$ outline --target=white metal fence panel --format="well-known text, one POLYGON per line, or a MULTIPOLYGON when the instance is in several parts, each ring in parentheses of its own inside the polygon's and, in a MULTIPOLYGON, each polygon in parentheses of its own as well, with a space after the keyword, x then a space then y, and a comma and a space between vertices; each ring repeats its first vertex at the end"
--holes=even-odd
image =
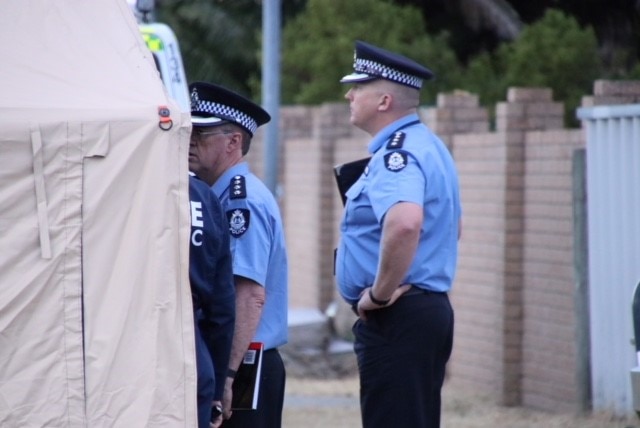
POLYGON ((590 305, 591 353, 591 370, 593 405, 594 409, 611 411, 619 415, 627 415, 633 412, 633 403, 630 379, 630 370, 637 365, 635 349, 631 342, 633 331, 631 305, 634 288, 640 280, 640 105, 604 106, 578 109, 578 117, 583 120, 587 134, 587 187, 590 305))

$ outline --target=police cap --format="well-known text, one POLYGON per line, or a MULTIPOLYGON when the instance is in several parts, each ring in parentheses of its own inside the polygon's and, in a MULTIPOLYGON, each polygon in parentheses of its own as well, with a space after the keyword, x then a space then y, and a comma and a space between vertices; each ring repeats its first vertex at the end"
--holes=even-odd
POLYGON ((410 59, 398 54, 358 40, 355 44, 354 63, 354 72, 344 77, 339 81, 342 83, 349 83, 364 82, 376 79, 384 79, 420 90, 423 80, 431 80, 434 76, 433 72, 427 68, 410 59))
POLYGON ((252 137, 258 127, 270 121, 270 115, 258 105, 246 98, 221 86, 203 82, 195 82, 189 85, 191 104, 191 119, 193 127, 202 126, 214 126, 227 122, 235 123, 245 129, 252 137))

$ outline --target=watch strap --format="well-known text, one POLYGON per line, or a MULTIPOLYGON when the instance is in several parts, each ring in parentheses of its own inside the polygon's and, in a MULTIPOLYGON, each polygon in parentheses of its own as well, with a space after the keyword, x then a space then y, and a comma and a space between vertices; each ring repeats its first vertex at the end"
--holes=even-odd
POLYGON ((373 294, 373 290, 372 292, 373 287, 370 287, 368 293, 370 300, 375 304, 379 306, 385 306, 389 303, 391 299, 381 300, 377 299, 373 294))

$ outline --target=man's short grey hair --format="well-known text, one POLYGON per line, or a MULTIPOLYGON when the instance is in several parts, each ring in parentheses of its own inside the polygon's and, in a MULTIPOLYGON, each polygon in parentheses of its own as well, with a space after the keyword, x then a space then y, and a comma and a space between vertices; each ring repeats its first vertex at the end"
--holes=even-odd
POLYGON ((381 79, 375 81, 379 86, 381 92, 391 94, 393 98, 395 107, 404 110, 413 109, 418 107, 420 102, 420 92, 418 89, 397 83, 381 79))
POLYGON ((241 150, 244 157, 248 152, 250 148, 252 136, 243 128, 231 122, 226 122, 219 126, 222 131, 227 132, 237 132, 241 134, 242 142, 241 150))

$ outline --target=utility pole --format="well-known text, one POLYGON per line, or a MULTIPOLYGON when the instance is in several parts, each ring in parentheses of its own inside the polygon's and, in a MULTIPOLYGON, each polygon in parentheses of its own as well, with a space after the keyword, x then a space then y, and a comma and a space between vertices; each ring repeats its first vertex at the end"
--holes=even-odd
POLYGON ((263 0, 263 38, 262 99, 263 107, 271 116, 271 120, 266 126, 264 150, 264 183, 277 198, 279 147, 280 70, 281 21, 281 0, 263 0))

